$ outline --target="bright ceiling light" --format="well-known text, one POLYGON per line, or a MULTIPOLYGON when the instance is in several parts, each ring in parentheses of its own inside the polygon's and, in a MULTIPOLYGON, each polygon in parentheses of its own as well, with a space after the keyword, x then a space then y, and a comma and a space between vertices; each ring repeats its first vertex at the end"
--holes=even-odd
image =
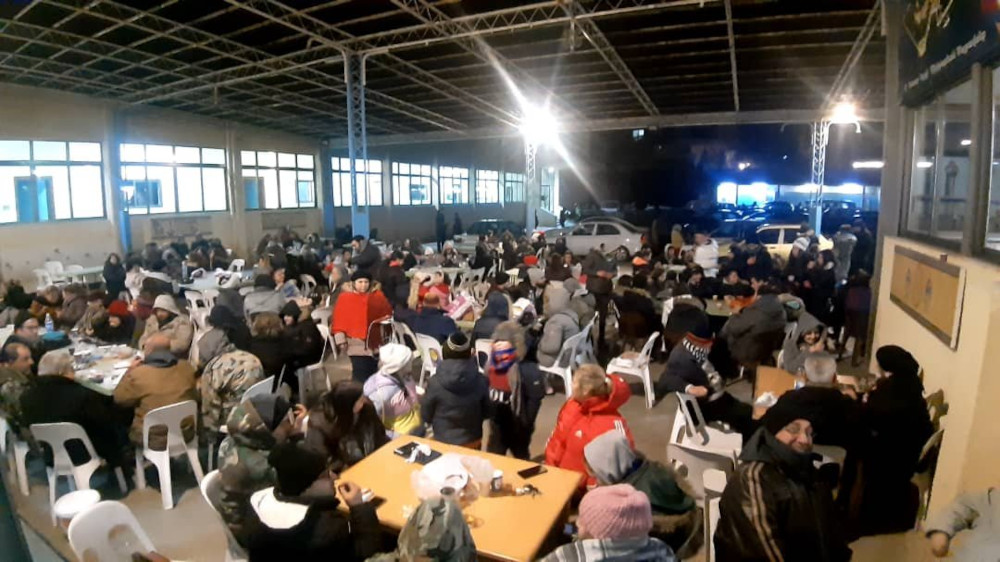
POLYGON ((933 163, 929 161, 918 161, 917 164, 917 168, 925 169, 927 168, 931 168, 933 165, 933 163))
POLYGON ((884 161, 854 161, 851 166, 855 169, 881 169, 884 165, 884 161))
POLYGON ((856 124, 859 120, 856 107, 853 103, 847 102, 842 102, 835 105, 828 120, 833 124, 856 124))
POLYGON ((970 146, 972 143, 971 139, 964 139, 960 141, 960 145, 963 146, 970 146))
POLYGON ((520 126, 521 133, 528 142, 537 146, 546 145, 554 145, 558 140, 558 133, 556 120, 550 111, 548 105, 542 106, 525 103, 522 107, 522 114, 520 126))
POLYGON ((749 162, 739 162, 737 166, 740 171, 743 171, 751 167, 751 163, 749 162))

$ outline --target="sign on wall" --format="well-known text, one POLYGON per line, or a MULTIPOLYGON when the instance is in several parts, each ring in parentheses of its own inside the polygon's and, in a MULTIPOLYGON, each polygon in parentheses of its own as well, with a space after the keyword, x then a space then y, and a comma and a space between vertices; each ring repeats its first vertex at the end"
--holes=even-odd
POLYGON ((300 211, 282 211, 278 212, 265 212, 261 213, 262 230, 279 230, 286 226, 293 229, 297 228, 302 229, 307 228, 307 218, 305 213, 300 211))
POLYGON ((973 64, 977 62, 986 62, 1000 55, 1000 2, 993 0, 904 0, 903 30, 900 48, 900 84, 903 103, 910 105, 916 105, 948 89, 968 75, 973 64))
POLYGON ((957 347, 964 295, 965 273, 963 269, 940 259, 903 247, 896 246, 895 251, 889 299, 953 349, 957 347))
POLYGON ((170 218, 155 218, 151 220, 152 234, 152 239, 174 239, 181 237, 193 236, 199 233, 203 235, 207 235, 211 233, 211 219, 208 217, 174 217, 170 218))

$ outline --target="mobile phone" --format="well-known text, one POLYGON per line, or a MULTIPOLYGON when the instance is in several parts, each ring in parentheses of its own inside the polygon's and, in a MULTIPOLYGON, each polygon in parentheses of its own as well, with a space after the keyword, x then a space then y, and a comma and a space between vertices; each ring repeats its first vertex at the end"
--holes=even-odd
POLYGON ((410 442, 394 450, 395 454, 405 458, 409 458, 415 448, 419 446, 417 442, 410 442))
POLYGON ((519 471, 516 473, 523 479, 529 479, 533 477, 546 472, 546 468, 542 465, 539 464, 519 471))

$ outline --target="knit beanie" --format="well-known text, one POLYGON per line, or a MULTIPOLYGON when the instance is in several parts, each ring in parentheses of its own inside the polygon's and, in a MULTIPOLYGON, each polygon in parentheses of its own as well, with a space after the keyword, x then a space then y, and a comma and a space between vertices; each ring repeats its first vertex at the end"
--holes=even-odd
POLYGON ((372 280, 372 274, 366 270, 358 270, 353 273, 351 277, 351 281, 355 281, 359 279, 366 279, 370 281, 372 280))
POLYGON ((651 507, 648 497, 628 484, 597 487, 586 494, 580 503, 577 524, 581 534, 590 538, 604 540, 641 538, 647 536, 652 527, 652 518, 651 507))
POLYGON ((405 345, 393 343, 389 343, 380 347, 379 352, 380 371, 384 374, 393 374, 399 372, 408 366, 412 358, 412 351, 405 345))
POLYGON ((813 413, 817 411, 816 406, 809 400, 810 394, 792 391, 781 396, 774 405, 768 408, 761 421, 763 426, 774 436, 792 422, 798 419, 813 421, 815 417, 813 413))
POLYGON ((468 359, 470 356, 471 341, 463 332, 454 332, 447 340, 444 345, 442 350, 444 359, 468 359))

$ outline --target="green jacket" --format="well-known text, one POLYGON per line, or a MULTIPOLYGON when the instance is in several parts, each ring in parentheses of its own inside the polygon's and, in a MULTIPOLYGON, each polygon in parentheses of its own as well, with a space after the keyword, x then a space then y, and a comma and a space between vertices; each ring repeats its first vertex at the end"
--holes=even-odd
POLYGON ((9 367, 0 367, 0 414, 6 418, 14 434, 20 434, 28 429, 21 427, 22 412, 20 402, 21 395, 33 384, 34 376, 23 374, 9 367))
POLYGON ((653 527, 650 532, 650 536, 659 539, 668 545, 681 556, 695 553, 701 547, 701 510, 696 508, 695 500, 680 486, 681 476, 671 469, 657 462, 640 457, 642 463, 620 483, 627 483, 648 496, 651 505, 653 518, 653 527))

